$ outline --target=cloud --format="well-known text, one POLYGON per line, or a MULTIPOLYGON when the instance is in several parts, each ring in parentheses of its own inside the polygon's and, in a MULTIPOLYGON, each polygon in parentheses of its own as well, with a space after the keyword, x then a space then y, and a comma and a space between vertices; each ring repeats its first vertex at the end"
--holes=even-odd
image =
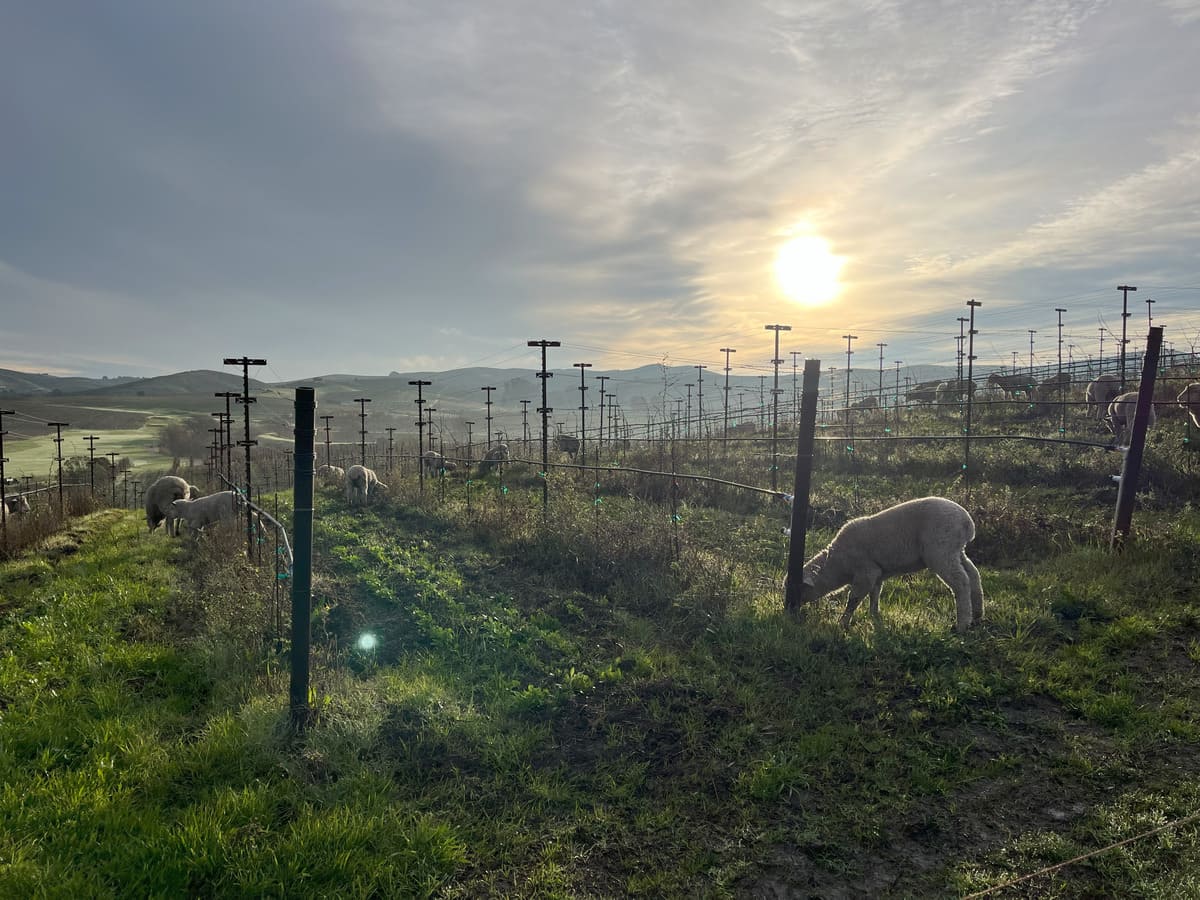
POLYGON ((940 323, 941 309, 984 294, 994 310, 1031 285, 1067 295, 1109 284, 1115 263, 1178 283, 1179 260, 1197 233, 1195 7, 1181 1, 1140 8, 1063 0, 961 6, 893 1, 716 4, 404 3, 364 0, 175 5, 133 0, 114 8, 25 6, 0 36, 0 114, 9 125, 0 236, 8 278, 63 310, 96 298, 95 328, 61 328, 52 344, 50 313, 21 312, 20 339, 82 356, 137 359, 131 323, 185 322, 188 342, 165 357, 189 368, 212 367, 224 352, 261 352, 290 377, 333 371, 385 372, 421 358, 458 366, 531 337, 573 338, 586 345, 689 353, 761 332, 764 322, 793 321, 797 343, 833 346, 848 327, 906 328, 915 319, 940 323), (844 300, 820 311, 795 307, 781 296, 769 273, 777 245, 799 229, 819 233, 846 259, 844 300))

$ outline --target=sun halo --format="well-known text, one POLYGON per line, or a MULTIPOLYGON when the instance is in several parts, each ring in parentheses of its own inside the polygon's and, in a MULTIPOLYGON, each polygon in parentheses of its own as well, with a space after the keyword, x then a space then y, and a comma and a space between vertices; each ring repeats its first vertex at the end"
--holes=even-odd
POLYGON ((774 275, 779 288, 792 301, 803 306, 817 306, 826 304, 837 298, 841 288, 839 276, 846 259, 833 254, 827 241, 814 235, 793 238, 782 245, 777 252, 774 264, 774 275))

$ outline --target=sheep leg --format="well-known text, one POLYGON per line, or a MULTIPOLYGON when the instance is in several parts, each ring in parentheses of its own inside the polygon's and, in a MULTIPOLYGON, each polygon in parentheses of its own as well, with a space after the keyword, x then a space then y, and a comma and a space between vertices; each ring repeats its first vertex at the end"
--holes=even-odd
POLYGON ((962 563, 963 554, 961 552, 958 557, 934 571, 938 576, 953 592, 956 603, 956 623, 955 630, 962 634, 968 630, 972 622, 972 586, 971 579, 962 563))
MULTIPOLYGON (((869 573, 861 573, 851 582, 847 604, 841 620, 842 629, 849 629, 852 614, 864 598, 875 591, 877 583, 882 581, 882 573, 873 572, 869 573)), ((873 607, 877 607, 877 601, 873 598, 872 602, 873 607)))
POLYGON ((881 616, 879 603, 882 586, 884 579, 882 572, 875 582, 870 594, 870 610, 872 617, 878 621, 881 616))
POLYGON ((984 600, 981 579, 978 569, 963 551, 961 561, 970 583, 972 618, 972 625, 980 624, 984 617, 984 600))

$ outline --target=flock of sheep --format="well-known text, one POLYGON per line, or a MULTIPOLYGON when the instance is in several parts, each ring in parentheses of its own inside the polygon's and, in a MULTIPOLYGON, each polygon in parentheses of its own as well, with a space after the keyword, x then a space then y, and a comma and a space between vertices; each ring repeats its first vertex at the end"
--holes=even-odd
MULTIPOLYGON (((1070 388, 1070 375, 1064 372, 1039 380, 1031 380, 1031 376, 1022 374, 1010 375, 991 373, 982 387, 966 379, 919 383, 905 395, 907 401, 942 405, 961 402, 969 396, 978 401, 997 401, 1023 398, 1032 401, 1046 401, 1062 395, 1070 388)), ((1089 415, 1107 424, 1114 436, 1114 444, 1121 444, 1131 431, 1137 398, 1137 391, 1121 392, 1121 377, 1110 373, 1100 375, 1086 385, 1084 397, 1089 415)), ((1200 382, 1187 385, 1177 398, 1178 404, 1188 410, 1193 421, 1200 428, 1200 382)), ((852 404, 855 409, 873 409, 879 407, 876 398, 871 396, 852 404)), ((1153 405, 1150 411, 1149 427, 1157 421, 1153 405)))
POLYGON ((238 493, 229 489, 202 497, 200 489, 179 476, 167 475, 159 478, 146 490, 145 497, 146 520, 149 531, 153 532, 160 524, 165 522, 165 532, 172 537, 180 535, 180 522, 184 523, 190 530, 198 532, 210 525, 233 519, 245 508, 238 493))
MULTIPOLYGON (((984 596, 979 570, 966 554, 966 546, 975 538, 976 526, 968 510, 948 498, 929 496, 902 502, 875 514, 856 518, 844 524, 828 545, 805 563, 798 598, 803 606, 849 585, 848 599, 840 624, 848 629, 853 612, 869 596, 871 615, 878 620, 881 589, 886 578, 928 569, 935 573, 955 596, 957 632, 962 633, 984 621, 984 596)), ((162 476, 146 492, 146 521, 151 532, 164 520, 168 535, 178 535, 180 521, 196 532, 213 523, 231 519, 243 508, 235 491, 224 491, 204 497, 179 476, 162 476)), ((1101 375, 1087 386, 1085 397, 1090 411, 1105 410, 1118 440, 1131 428, 1138 393, 1120 391, 1120 381, 1115 375, 1101 375)), ((343 468, 324 464, 315 473, 325 483, 344 484, 347 503, 351 507, 365 505, 372 491, 387 487, 372 469, 359 464, 343 468)), ((1177 402, 1185 408, 1194 426, 1200 429, 1200 383, 1191 383, 1178 395, 1177 402)), ((456 463, 430 449, 421 455, 421 467, 431 477, 457 469, 456 463)), ((488 450, 478 466, 482 474, 509 459, 509 447, 501 442, 488 450)), ((1007 376, 992 374, 989 385, 1007 393, 1030 389, 1007 376)), ((941 382, 933 389, 936 400, 970 389, 969 384, 941 382)), ((577 438, 571 449, 557 442, 559 450, 579 452, 577 438)), ((1064 387, 1057 381, 1046 389, 1057 391, 1064 387)))

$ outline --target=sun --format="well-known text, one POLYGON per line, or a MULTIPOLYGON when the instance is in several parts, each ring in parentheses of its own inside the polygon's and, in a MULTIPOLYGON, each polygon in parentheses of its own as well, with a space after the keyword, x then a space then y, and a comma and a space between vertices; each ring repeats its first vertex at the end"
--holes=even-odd
POLYGON ((826 304, 836 299, 840 291, 839 275, 845 262, 845 258, 834 255, 827 241, 817 236, 803 236, 789 240, 778 249, 774 264, 774 272, 777 283, 784 294, 795 303, 807 306, 817 306, 826 304))

